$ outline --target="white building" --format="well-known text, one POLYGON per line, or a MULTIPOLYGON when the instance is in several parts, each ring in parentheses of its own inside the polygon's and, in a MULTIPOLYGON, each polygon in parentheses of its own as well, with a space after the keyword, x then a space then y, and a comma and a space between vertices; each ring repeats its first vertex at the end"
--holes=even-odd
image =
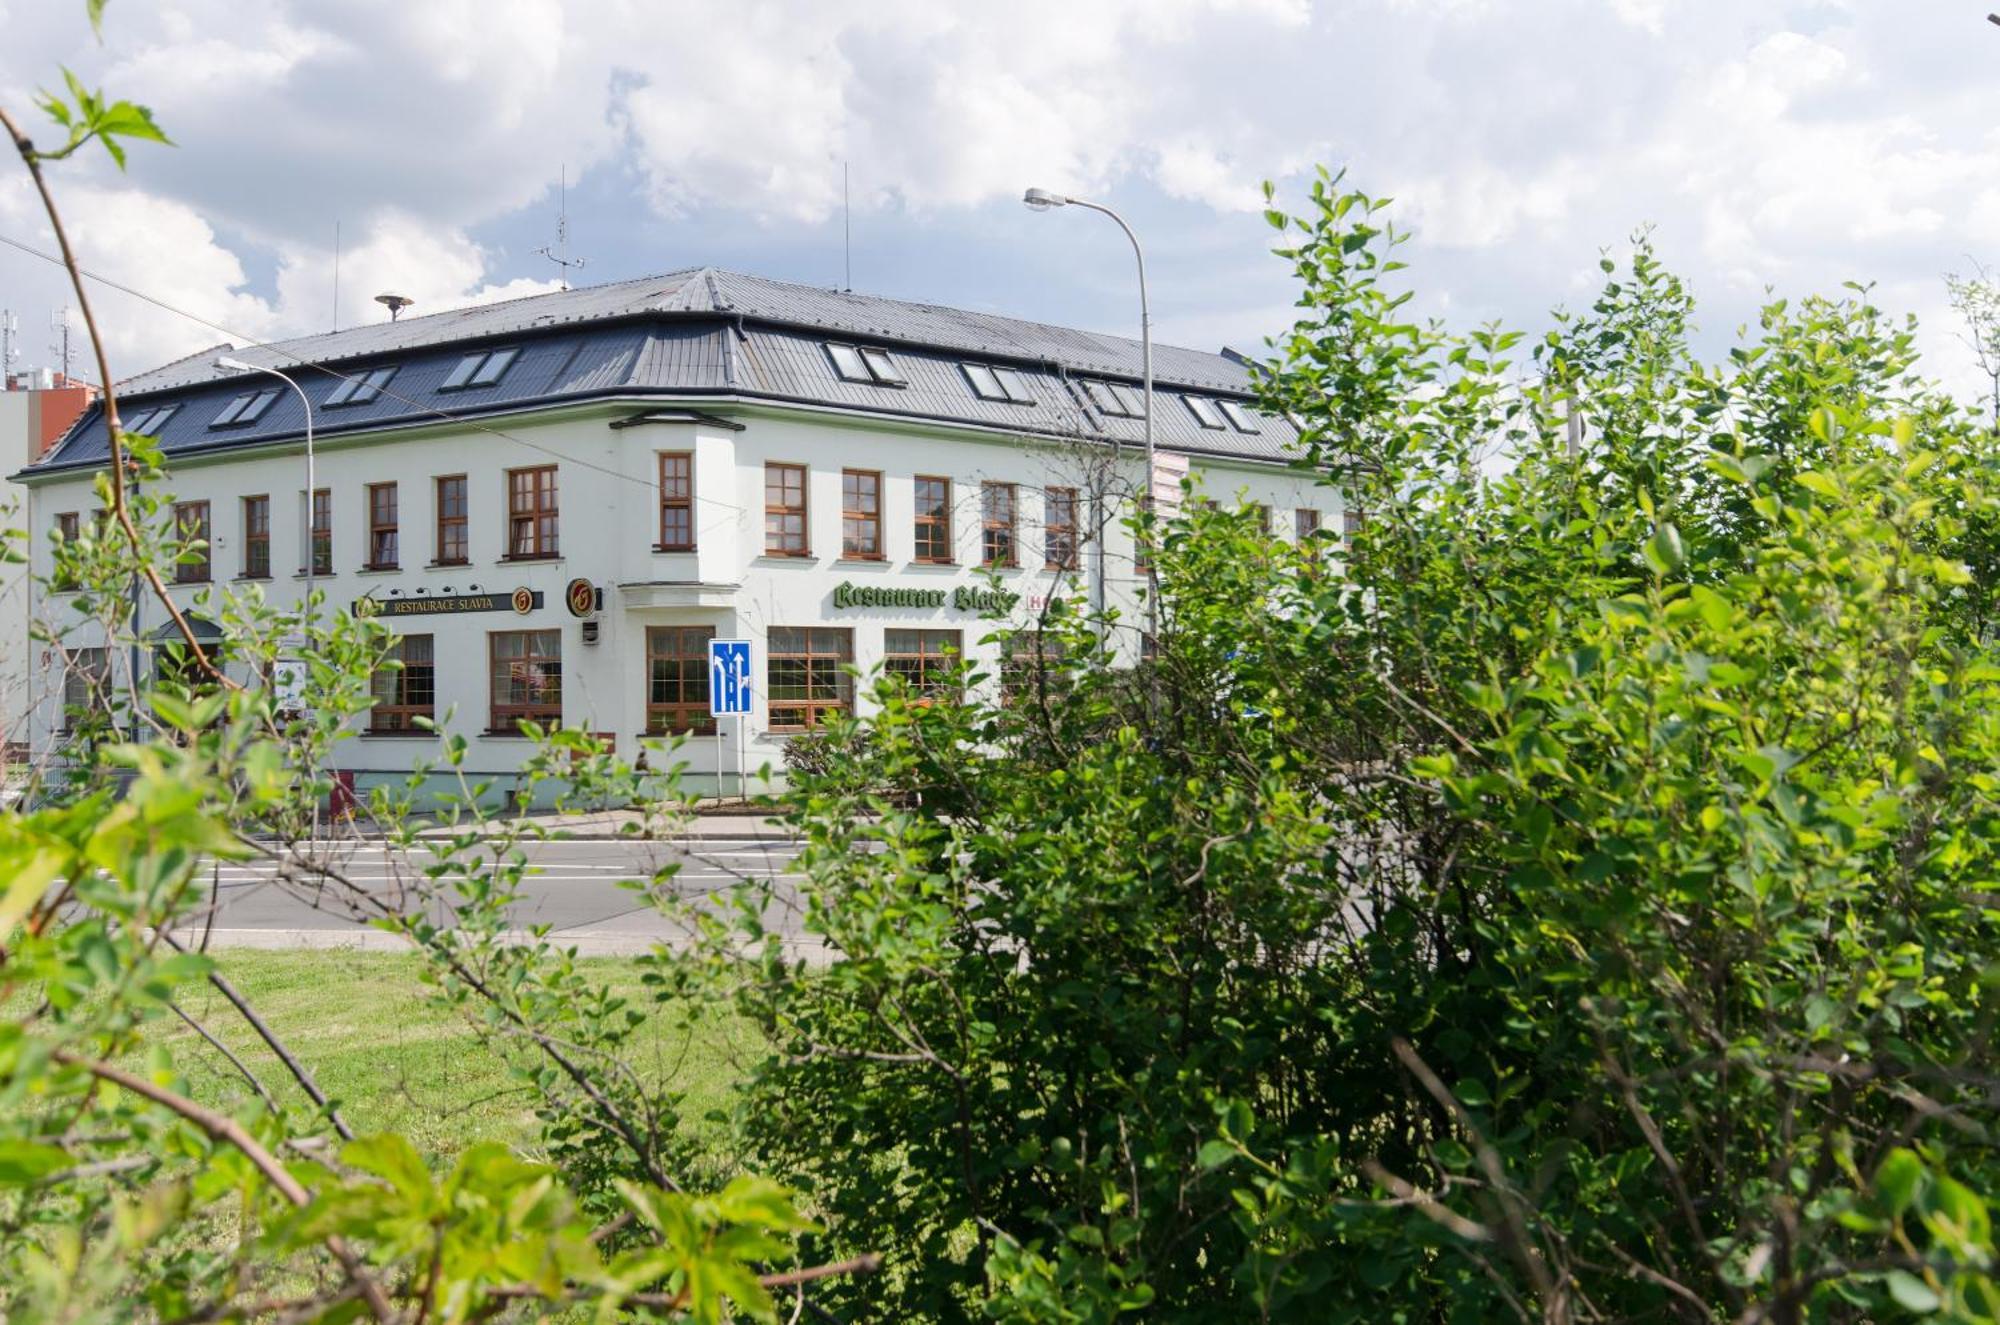
MULTIPOLYGON (((997 675, 988 565, 1008 616, 1023 622, 1053 593, 1109 603, 1140 623, 1131 541, 1119 523, 1143 486, 1138 342, 963 311, 832 292, 702 269, 352 329, 257 349, 207 351, 128 381, 120 395, 127 427, 159 436, 186 519, 208 529, 210 565, 181 568, 180 606, 200 618, 205 596, 254 586, 275 602, 297 602, 309 555, 331 606, 375 611, 404 637, 402 672, 379 677, 380 702, 342 758, 360 782, 405 775, 436 743, 411 723, 422 714, 469 738, 470 772, 503 777, 520 764, 522 718, 604 733, 629 755, 643 733, 708 732, 708 639, 751 640, 756 695, 738 764, 736 719, 684 750, 696 784, 781 760, 784 738, 863 698, 841 670, 849 664, 921 674, 958 652, 997 675), (213 366, 220 352, 289 372, 313 404, 318 493, 308 502, 302 458, 306 411, 282 382, 213 366)), ((1261 504, 1281 537, 1340 519, 1337 495, 1290 465, 1291 425, 1253 411, 1248 373, 1234 357, 1156 346, 1156 437, 1164 468, 1185 463, 1212 498, 1261 504)), ((108 458, 101 416, 93 409, 45 459, 21 472, 37 532, 92 519, 91 477, 108 458)), ((56 741, 64 724, 57 677, 38 716, 37 742, 56 741)), ((59 593, 35 605, 43 618, 82 633, 59 593)), ((36 537, 34 570, 49 573, 49 539, 36 537)))

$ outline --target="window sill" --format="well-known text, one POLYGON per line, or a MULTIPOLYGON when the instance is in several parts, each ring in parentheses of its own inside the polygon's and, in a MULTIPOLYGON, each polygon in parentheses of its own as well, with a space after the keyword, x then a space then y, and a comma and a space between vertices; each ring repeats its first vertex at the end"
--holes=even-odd
POLYGON ((502 565, 507 565, 531 563, 559 563, 563 561, 562 555, 558 553, 545 554, 519 555, 502 556, 495 564, 502 565))
POLYGON ((468 567, 472 563, 467 559, 433 561, 425 564, 425 569, 439 569, 468 567))
POLYGON ((267 572, 260 574, 240 574, 234 577, 234 582, 266 582, 272 579, 271 575, 267 572))
POLYGON ((372 576, 401 573, 402 568, 398 565, 364 565, 356 570, 354 574, 362 576, 372 576))
POLYGON ((835 560, 834 565, 886 565, 889 558, 882 556, 843 555, 835 560))
POLYGON ((682 555, 693 554, 698 550, 692 545, 681 546, 677 545, 673 546, 655 544, 651 549, 653 553, 664 555, 682 555))
POLYGON ((336 573, 331 570, 315 570, 309 573, 304 570, 300 570, 294 574, 293 578, 302 581, 310 577, 315 580, 326 580, 336 578, 336 573))
POLYGON ((445 734, 441 731, 432 732, 426 731, 384 731, 366 730, 357 734, 363 740, 412 739, 434 741, 445 734))
POLYGON ((930 569, 949 571, 955 571, 959 569, 959 563, 952 560, 944 560, 913 558, 910 563, 910 567, 917 570, 930 569))
POLYGON ((199 579, 182 579, 177 577, 171 583, 173 587, 197 587, 212 584, 213 580, 207 577, 199 579))
POLYGON ((810 551, 798 552, 791 552, 773 551, 768 549, 756 559, 762 561, 771 561, 791 563, 796 563, 800 562, 811 563, 815 561, 814 555, 810 551))

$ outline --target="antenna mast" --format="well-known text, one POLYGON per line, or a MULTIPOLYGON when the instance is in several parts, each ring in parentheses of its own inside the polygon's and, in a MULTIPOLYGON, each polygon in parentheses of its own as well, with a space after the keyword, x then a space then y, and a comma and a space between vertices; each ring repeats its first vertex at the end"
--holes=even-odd
POLYGON ((843 241, 844 273, 843 292, 852 293, 851 270, 851 207, 849 191, 849 163, 843 160, 843 241))
POLYGON ((58 354, 63 385, 67 385, 70 377, 71 358, 69 308, 66 304, 59 310, 51 314, 51 329, 57 333, 56 339, 51 342, 50 349, 58 354))
POLYGON ((16 343, 18 324, 11 310, 0 309, 0 391, 11 389, 14 363, 19 353, 16 343))
POLYGON ((570 288, 569 275, 572 268, 580 269, 588 264, 585 258, 570 258, 569 253, 569 235, 566 202, 566 163, 563 163, 560 176, 559 210, 557 243, 551 247, 546 245, 535 251, 555 264, 562 270, 561 284, 563 291, 570 288))

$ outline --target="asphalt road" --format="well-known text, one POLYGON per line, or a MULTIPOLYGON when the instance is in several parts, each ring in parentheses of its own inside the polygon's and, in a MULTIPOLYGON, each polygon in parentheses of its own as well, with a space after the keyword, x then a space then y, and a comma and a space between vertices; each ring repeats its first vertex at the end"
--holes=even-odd
MULTIPOLYGON (((717 893, 748 876, 786 877, 797 848, 787 838, 758 841, 664 842, 573 840, 521 843, 531 867, 511 916, 518 928, 549 924, 553 939, 592 955, 636 952, 682 939, 682 928, 618 883, 650 877, 668 861, 680 863, 672 885, 683 897, 717 893)), ((182 941, 207 941, 210 946, 401 948, 403 940, 370 925, 367 911, 345 887, 317 885, 274 862, 225 863, 213 869, 214 915, 208 926, 176 931, 182 941)), ((450 907, 437 898, 424 902, 426 850, 405 856, 378 843, 321 844, 316 847, 342 878, 384 904, 404 911, 426 903, 435 919, 447 921, 450 907)), ((766 925, 788 936, 800 933, 793 907, 782 903, 766 916, 766 925)))

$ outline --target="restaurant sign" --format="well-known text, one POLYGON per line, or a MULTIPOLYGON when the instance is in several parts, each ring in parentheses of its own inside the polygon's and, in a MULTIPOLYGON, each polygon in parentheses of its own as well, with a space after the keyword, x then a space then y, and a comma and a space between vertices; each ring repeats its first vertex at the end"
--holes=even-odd
POLYGON ((843 581, 832 592, 832 606, 836 609, 860 607, 901 607, 939 609, 948 606, 957 611, 1002 612, 1010 610, 1019 600, 1019 594, 1003 590, 963 585, 949 590, 941 588, 913 588, 857 585, 843 581))
POLYGON ((399 617, 447 614, 510 611, 524 615, 544 605, 543 592, 522 587, 502 593, 447 594, 443 595, 378 599, 371 596, 354 600, 353 611, 356 616, 373 617, 399 617))

